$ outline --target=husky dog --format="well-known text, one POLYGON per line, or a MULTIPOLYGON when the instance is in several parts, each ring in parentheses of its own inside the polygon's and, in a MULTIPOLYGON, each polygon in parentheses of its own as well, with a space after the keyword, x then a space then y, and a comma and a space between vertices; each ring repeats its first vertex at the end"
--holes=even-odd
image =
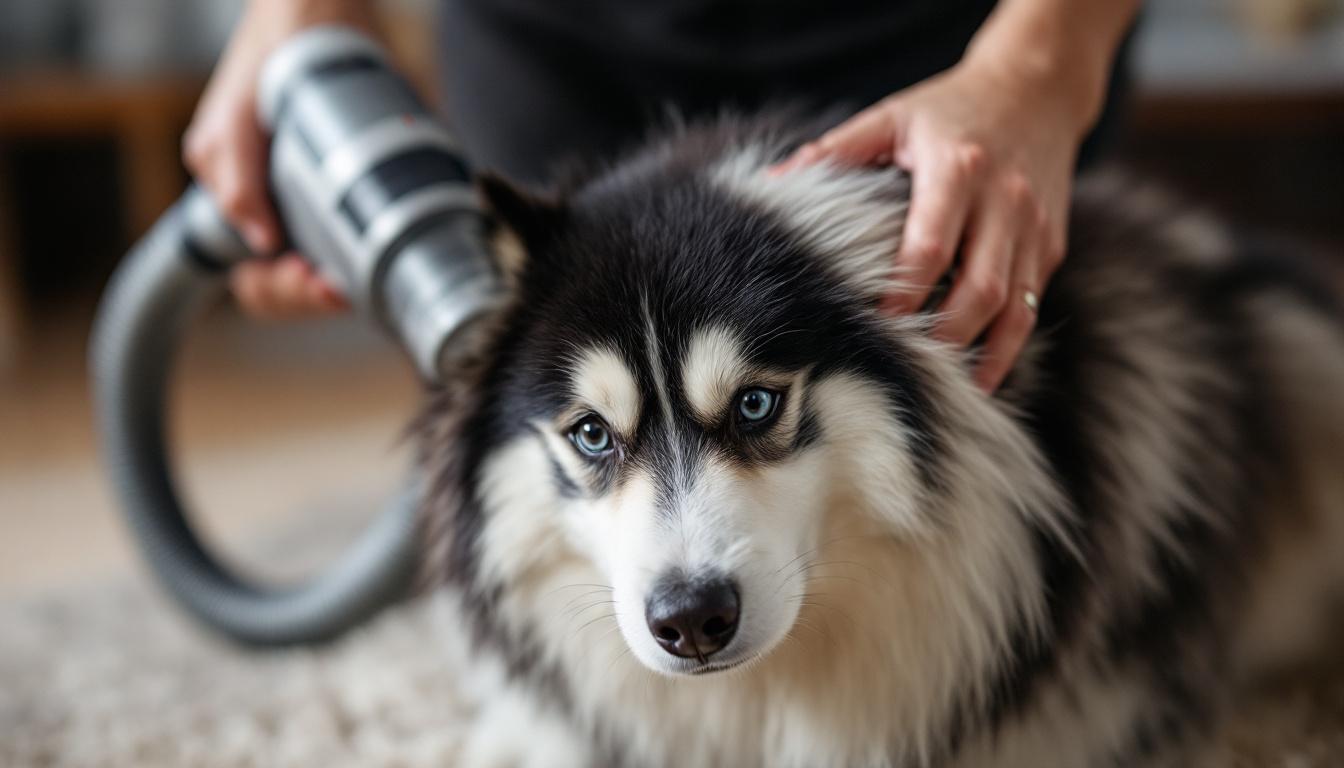
POLYGON ((505 670, 463 764, 674 766, 1112 766, 1171 760, 1213 718, 1240 678, 1322 633, 1334 564, 1344 559, 1344 324, 1324 281, 1232 241, 1218 228, 1145 190, 1104 178, 1081 186, 1074 205, 1069 256, 1040 303, 1037 330, 1005 386, 989 397, 967 375, 975 354, 932 340, 927 316, 888 317, 878 300, 901 286, 893 269, 910 185, 901 171, 817 166, 774 177, 765 171, 802 138, 769 118, 688 127, 549 198, 487 180, 484 193, 505 225, 496 242, 517 299, 493 329, 476 371, 435 397, 421 423, 422 457, 432 485, 425 508, 430 567, 448 587, 478 656, 505 670))

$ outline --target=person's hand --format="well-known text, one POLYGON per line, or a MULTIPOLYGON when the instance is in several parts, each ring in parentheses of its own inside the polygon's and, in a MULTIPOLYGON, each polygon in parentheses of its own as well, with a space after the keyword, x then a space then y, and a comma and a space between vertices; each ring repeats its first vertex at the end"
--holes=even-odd
MULTIPOLYGON (((258 77, 267 55, 293 34, 315 24, 340 23, 377 34, 370 3, 360 0, 254 0, 248 7, 214 73, 184 139, 184 160, 189 170, 209 192, 226 217, 257 254, 275 254, 283 245, 282 233, 267 191, 268 142, 256 111, 258 77)), ((234 267, 230 274, 232 290, 241 306, 251 314, 266 317, 282 317, 338 311, 346 306, 346 301, 297 254, 290 252, 273 259, 252 259, 234 267)))
POLYGON ((951 289, 941 306, 936 335, 963 346, 984 335, 984 345, 974 379, 984 390, 993 391, 1007 374, 1035 324, 1037 298, 1064 257, 1068 203, 1075 159, 1086 124, 1047 79, 1016 74, 1007 66, 990 67, 968 60, 941 74, 886 98, 800 149, 775 171, 821 161, 858 165, 894 163, 912 173, 912 198, 897 263, 907 288, 885 302, 892 312, 918 311, 942 276, 956 267, 951 289))

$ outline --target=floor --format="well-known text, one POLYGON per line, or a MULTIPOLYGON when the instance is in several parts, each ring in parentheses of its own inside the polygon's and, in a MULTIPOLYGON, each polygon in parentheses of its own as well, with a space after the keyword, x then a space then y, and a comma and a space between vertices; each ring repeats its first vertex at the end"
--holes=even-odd
MULTIPOLYGON (((364 499, 372 512, 409 465, 409 453, 400 435, 418 403, 418 384, 399 352, 355 319, 283 325, 260 324, 223 309, 210 314, 188 344, 177 373, 170 432, 182 458, 183 481, 204 529, 230 554, 247 561, 245 541, 290 516, 310 513, 326 504, 349 504, 351 499, 364 499)), ((97 451, 85 358, 89 312, 73 310, 38 327, 26 362, 0 379, 0 596, 78 582, 135 569, 139 563, 113 500, 97 451)))

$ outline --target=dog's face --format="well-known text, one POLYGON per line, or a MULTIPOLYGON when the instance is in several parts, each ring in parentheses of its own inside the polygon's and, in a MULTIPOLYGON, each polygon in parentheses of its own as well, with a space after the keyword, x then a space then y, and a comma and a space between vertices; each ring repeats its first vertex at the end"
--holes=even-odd
POLYGON ((526 246, 517 309, 500 339, 467 447, 481 457, 471 478, 483 510, 476 554, 498 581, 521 580, 545 555, 535 548, 571 551, 597 569, 593 592, 609 587, 612 613, 629 648, 646 667, 668 674, 698 674, 731 668, 766 654, 789 633, 804 602, 828 508, 860 495, 886 494, 888 516, 914 518, 931 444, 915 374, 867 300, 856 301, 854 276, 813 253, 770 216, 689 175, 661 177, 656 185, 595 187, 562 202, 541 203, 496 183, 486 188, 493 204, 526 246))
POLYGON ((818 525, 831 493, 809 367, 787 355, 749 354, 769 340, 741 337, 722 325, 706 324, 666 334, 652 305, 638 306, 624 324, 628 338, 597 335, 577 342, 556 371, 555 391, 563 393, 554 408, 530 422, 552 468, 550 480, 569 539, 595 565, 611 588, 615 614, 626 643, 645 665, 666 673, 699 673, 735 666, 772 648, 792 626, 802 596, 788 565, 815 545, 818 525))

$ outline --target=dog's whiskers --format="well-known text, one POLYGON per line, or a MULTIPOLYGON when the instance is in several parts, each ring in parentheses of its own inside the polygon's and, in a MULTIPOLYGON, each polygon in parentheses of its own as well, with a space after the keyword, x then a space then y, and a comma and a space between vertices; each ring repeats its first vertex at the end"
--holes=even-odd
POLYGON ((812 574, 810 572, 818 569, 845 566, 856 568, 875 579, 881 581, 885 586, 895 589, 895 584, 887 577, 871 567, 859 562, 847 560, 830 560, 804 564, 793 570, 781 579, 772 593, 772 597, 778 595, 785 585, 798 576, 805 575, 804 582, 804 589, 813 582, 825 580, 837 580, 848 581, 861 586, 869 586, 866 582, 858 578, 846 574, 834 573, 812 574))
POLYGON ((631 653, 630 646, 622 644, 624 647, 622 651, 616 655, 606 667, 604 671, 604 676, 609 674, 621 660, 631 653))
POLYGON ((606 600, 599 598, 589 600, 582 604, 558 611, 563 616, 569 616, 583 611, 595 605, 604 603, 615 602, 612 600, 606 600))
POLYGON ((572 633, 571 637, 577 637, 585 629, 597 622, 606 619, 616 619, 617 615, 613 613, 598 616, 586 622, 580 626, 572 633))
POLYGON ((830 561, 822 561, 814 563, 808 566, 808 569, 819 567, 842 565, 858 568, 879 579, 894 588, 895 584, 886 576, 867 564, 851 560, 834 560, 830 561))
POLYGON ((615 605, 615 600, 601 600, 588 603, 584 605, 571 610, 561 615, 568 616, 571 621, 583 613, 593 608, 603 605, 615 605))
POLYGON ((807 592, 794 598, 800 600, 800 605, 820 609, 834 611, 849 622, 852 628, 858 628, 860 625, 848 611, 824 601, 815 598, 824 598, 830 596, 825 593, 807 592))
POLYGON ((572 583, 557 587, 544 593, 542 597, 547 597, 563 590, 582 587, 586 587, 610 590, 612 589, 611 585, 591 583, 572 583))
POLYGON ((805 620, 801 618, 795 620, 795 626, 811 631, 818 635, 825 643, 830 644, 834 642, 828 631, 823 631, 805 620))
POLYGON ((561 608, 562 611, 578 601, 596 594, 604 592, 609 592, 612 590, 596 589, 581 594, 566 602, 561 608))
POLYGON ((805 582, 810 584, 815 581, 830 580, 841 580, 864 586, 867 584, 861 580, 854 577, 838 574, 823 574, 821 575, 809 576, 805 582))
MULTIPOLYGON (((840 543, 871 539, 876 540, 883 540, 891 538, 887 535, 871 534, 855 534, 844 536, 834 537, 800 554, 773 571, 769 576, 774 577, 799 561, 812 555, 820 554, 826 548, 840 543)), ((833 560, 807 563, 785 575, 772 593, 772 597, 778 594, 781 589, 794 577, 809 570, 827 565, 843 564, 853 566, 867 571, 874 576, 887 582, 888 586, 893 586, 889 580, 870 567, 858 562, 845 560, 833 560)))
POLYGON ((776 575, 799 560, 811 555, 819 552, 824 548, 833 545, 837 542, 856 537, 836 537, 823 542, 812 548, 805 551, 789 561, 782 565, 771 574, 772 576, 776 575))

